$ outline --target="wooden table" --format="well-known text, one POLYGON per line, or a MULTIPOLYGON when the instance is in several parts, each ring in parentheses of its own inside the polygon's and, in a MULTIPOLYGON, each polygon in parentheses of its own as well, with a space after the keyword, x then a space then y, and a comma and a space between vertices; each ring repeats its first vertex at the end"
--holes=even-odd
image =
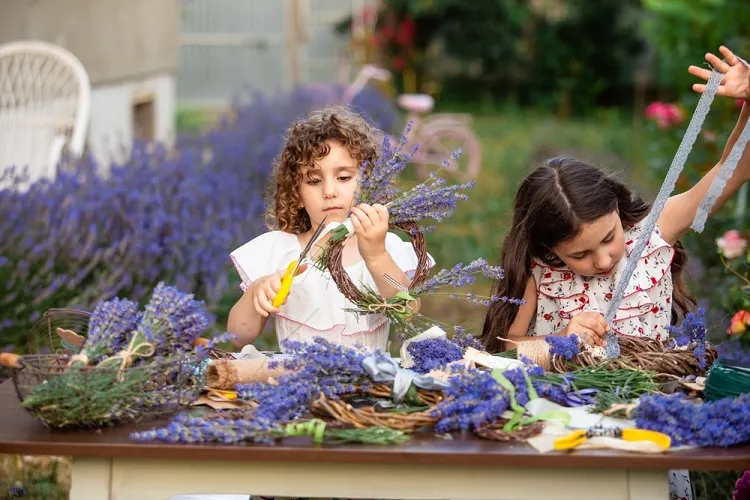
POLYGON ((345 498, 562 500, 567 499, 611 499, 664 500, 668 498, 667 469, 733 470, 750 469, 750 446, 727 449, 697 449, 658 455, 640 455, 609 451, 540 454, 525 444, 496 443, 469 436, 448 440, 420 434, 404 445, 382 446, 345 445, 332 447, 316 447, 303 438, 291 438, 278 445, 195 445, 135 442, 129 439, 129 432, 154 428, 159 422, 88 431, 56 431, 48 429, 19 406, 11 382, 0 384, 0 453, 11 454, 73 456, 71 500, 165 500, 174 495, 204 493, 249 493, 260 495, 345 498))

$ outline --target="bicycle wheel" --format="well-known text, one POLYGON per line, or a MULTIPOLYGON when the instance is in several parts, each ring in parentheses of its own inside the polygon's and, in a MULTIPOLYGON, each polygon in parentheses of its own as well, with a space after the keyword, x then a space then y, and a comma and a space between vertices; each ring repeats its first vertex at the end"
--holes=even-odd
POLYGON ((428 178, 430 171, 440 170, 443 161, 449 160, 450 164, 447 168, 443 168, 441 172, 448 172, 459 181, 464 182, 477 179, 481 170, 481 146, 478 139, 471 130, 463 126, 452 125, 451 128, 444 126, 423 131, 419 140, 421 144, 419 158, 416 162, 417 175, 423 179, 428 178), (459 148, 463 149, 463 154, 455 161, 450 160, 451 154, 459 148))

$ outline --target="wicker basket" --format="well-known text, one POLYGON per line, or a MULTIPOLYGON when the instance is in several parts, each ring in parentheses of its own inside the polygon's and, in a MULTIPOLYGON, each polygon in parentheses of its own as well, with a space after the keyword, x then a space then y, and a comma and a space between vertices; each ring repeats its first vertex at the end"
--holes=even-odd
POLYGON ((159 417, 169 417, 198 398, 204 383, 198 360, 194 355, 158 361, 154 360, 137 366, 120 369, 108 367, 67 367, 70 357, 66 355, 28 355, 19 357, 16 367, 9 370, 21 404, 33 415, 51 428, 74 428, 101 427, 129 421, 141 421, 159 417))

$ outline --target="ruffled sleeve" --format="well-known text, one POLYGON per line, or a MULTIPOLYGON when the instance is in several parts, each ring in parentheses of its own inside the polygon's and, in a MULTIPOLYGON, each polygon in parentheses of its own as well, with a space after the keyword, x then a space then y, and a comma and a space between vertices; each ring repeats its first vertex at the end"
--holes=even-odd
MULTIPOLYGON (((551 334, 566 324, 572 317, 584 311, 607 313, 616 288, 640 232, 640 224, 625 231, 626 257, 621 260, 615 273, 607 278, 585 277, 574 273, 568 268, 551 268, 535 260, 532 271, 537 282, 538 296, 536 334, 551 334)), ((656 336, 655 330, 668 324, 671 313, 671 302, 672 284, 670 271, 675 249, 662 238, 658 226, 651 235, 626 288, 624 296, 614 317, 613 328, 619 333, 626 335, 639 335, 656 336), (648 324, 652 332, 645 332, 643 324, 648 324), (643 321, 647 315, 649 321, 643 321)))
POLYGON ((230 258, 242 281, 240 285, 243 291, 247 290, 251 283, 261 277, 270 274, 286 267, 293 259, 297 258, 300 250, 296 235, 279 231, 272 231, 261 235, 231 252, 230 258))

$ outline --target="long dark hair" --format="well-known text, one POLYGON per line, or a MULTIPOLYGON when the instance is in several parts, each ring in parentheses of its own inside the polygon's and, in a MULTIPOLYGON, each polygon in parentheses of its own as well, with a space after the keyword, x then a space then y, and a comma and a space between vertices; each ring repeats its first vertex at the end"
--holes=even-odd
MULTIPOLYGON (((504 279, 494 281, 492 295, 522 298, 531 273, 532 259, 536 258, 552 267, 560 267, 564 265, 551 250, 558 243, 574 237, 580 232, 583 225, 618 210, 624 228, 631 227, 645 218, 651 206, 632 193, 628 187, 594 167, 578 160, 563 157, 550 159, 530 173, 521 183, 514 202, 511 228, 505 237, 501 252, 501 264, 505 272, 504 279)), ((501 351, 509 329, 516 317, 518 306, 500 301, 493 304, 487 313, 483 327, 482 340, 489 352, 501 351)), ((697 304, 682 280, 682 272, 688 258, 684 249, 677 241, 671 268, 673 283, 673 301, 672 324, 697 304)))

